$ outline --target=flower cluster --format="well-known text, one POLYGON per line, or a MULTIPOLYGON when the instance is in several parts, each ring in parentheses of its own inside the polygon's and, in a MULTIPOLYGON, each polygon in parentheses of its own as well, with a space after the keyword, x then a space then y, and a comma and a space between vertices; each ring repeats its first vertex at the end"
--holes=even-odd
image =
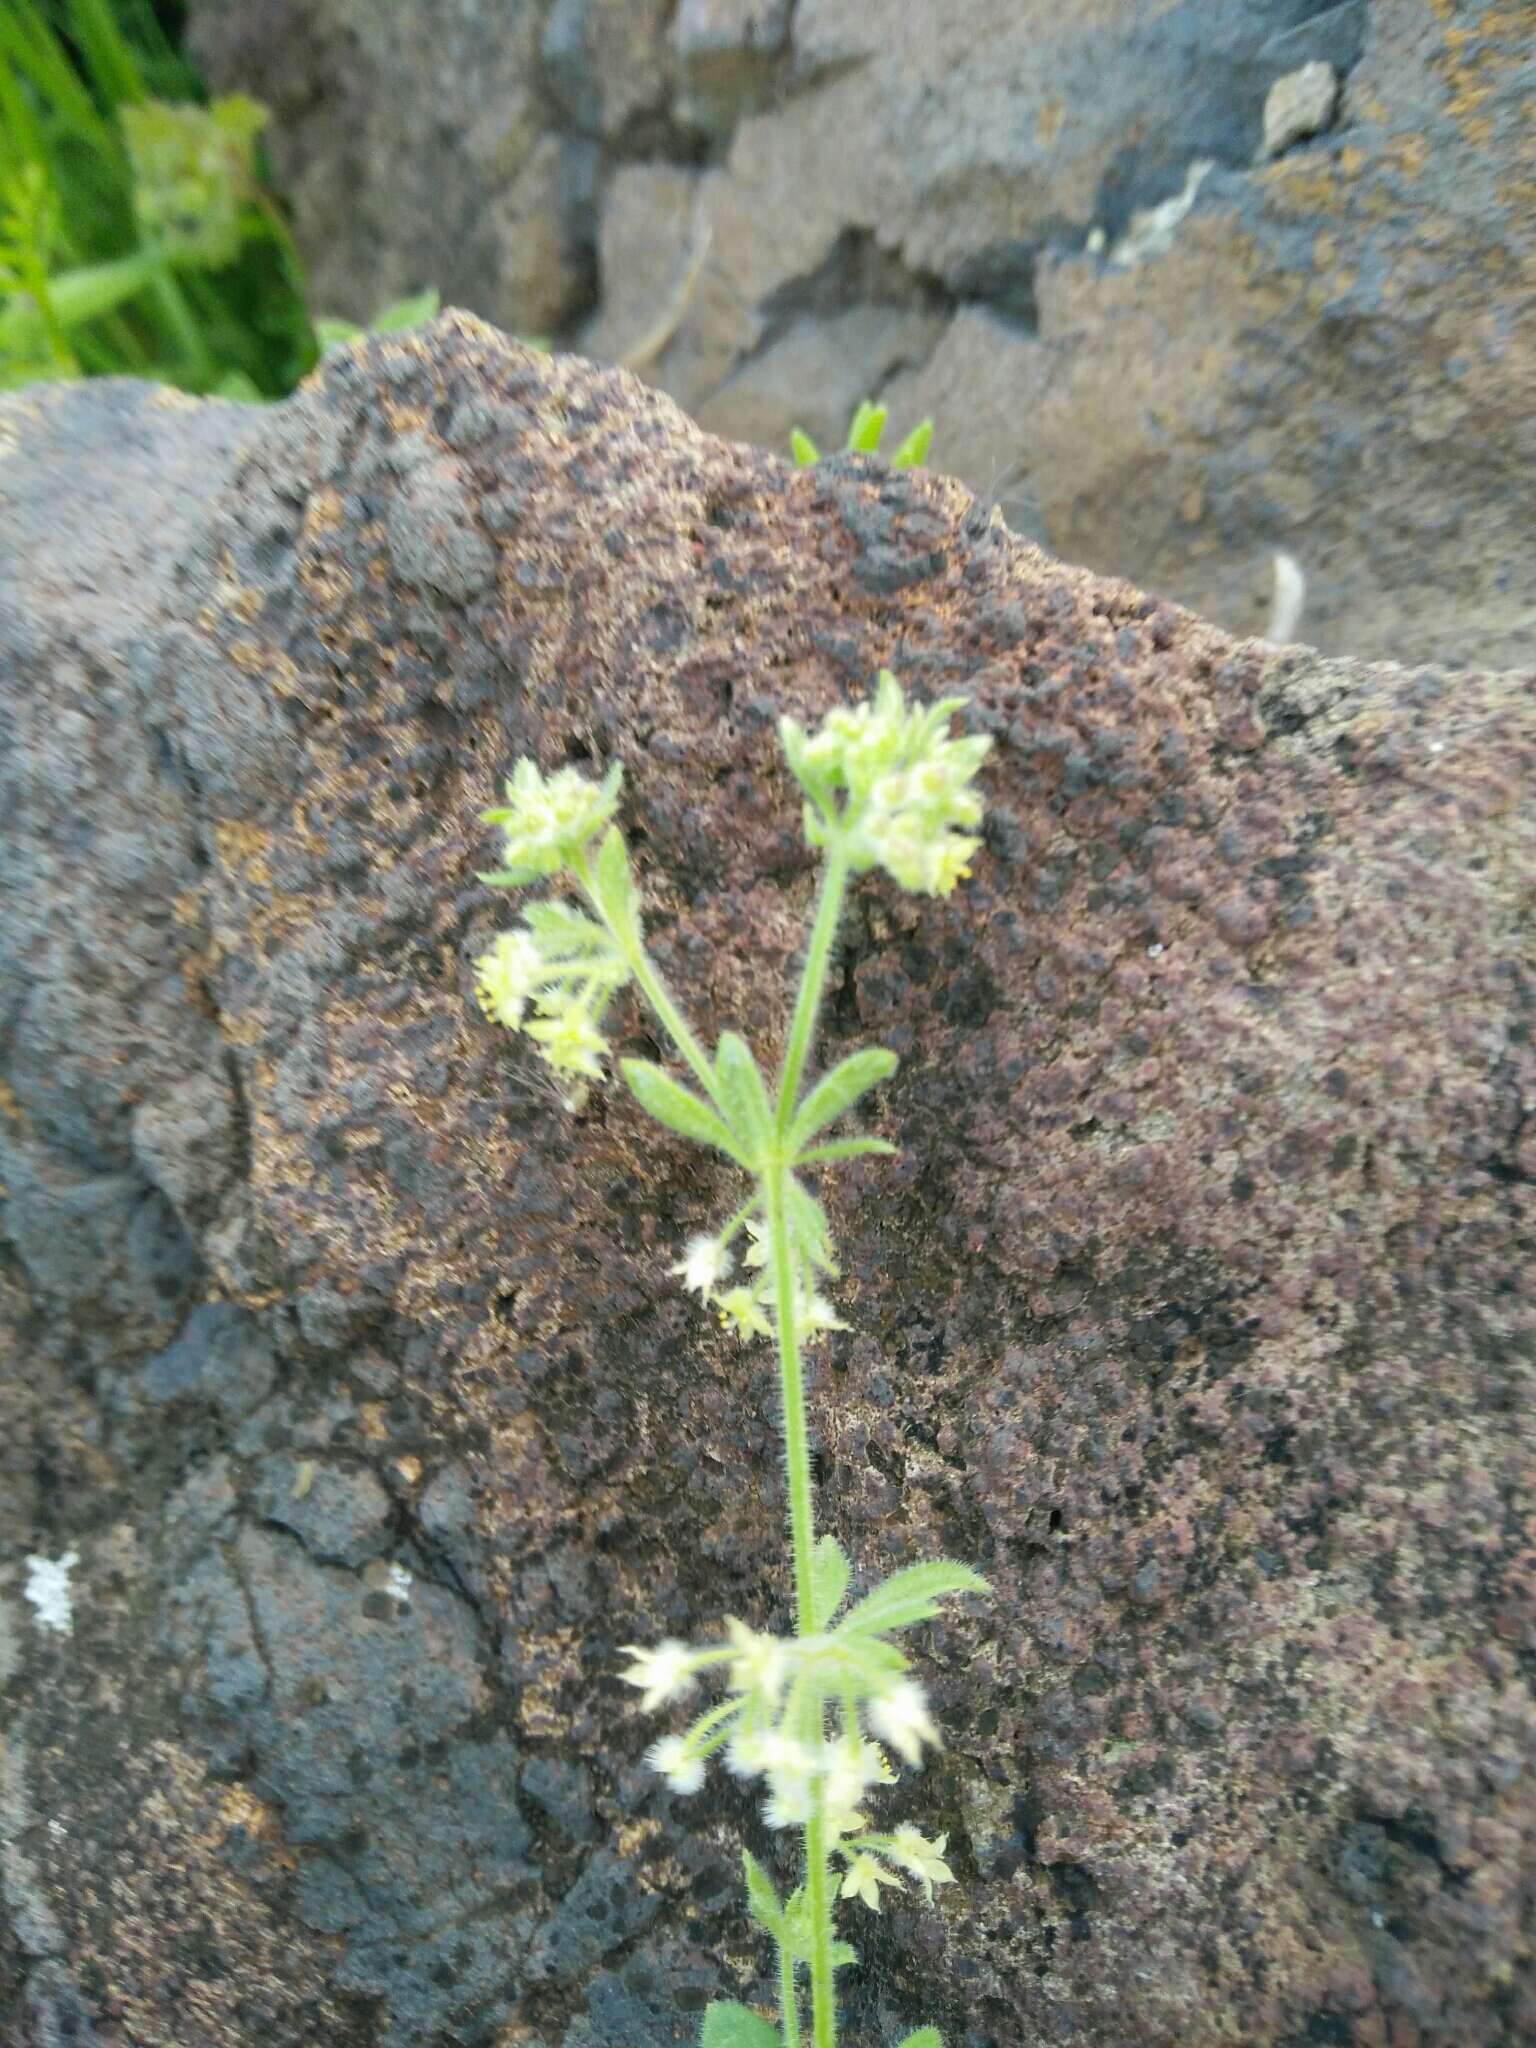
POLYGON ((545 777, 531 759, 522 758, 505 784, 506 804, 483 812, 484 822, 501 826, 504 837, 503 868, 480 878, 493 886, 515 887, 572 869, 617 812, 623 770, 616 762, 598 785, 570 767, 545 777))
POLYGON ((521 927, 500 934, 476 962, 476 993, 486 1016, 512 1030, 524 1030, 556 1072, 600 1080, 608 1047, 599 1026, 609 1000, 630 978, 634 967, 617 934, 630 929, 633 888, 621 839, 611 831, 594 868, 588 851, 616 810, 622 770, 615 763, 600 785, 567 768, 545 777, 531 760, 523 759, 506 784, 507 804, 483 814, 504 833, 504 869, 481 878, 497 886, 516 887, 541 876, 574 873, 619 915, 599 922, 563 901, 550 900, 529 906, 521 927))
MULTIPOLYGON (((774 1286, 768 1263, 767 1228, 748 1206, 737 1213, 718 1236, 698 1235, 688 1241, 682 1258, 668 1270, 717 1311, 721 1324, 744 1340, 773 1335, 774 1286), (731 1243, 743 1227, 750 1241, 742 1260, 744 1271, 737 1277, 731 1243)), ((791 1182, 791 1203, 800 1227, 791 1224, 791 1250, 795 1267, 796 1335, 801 1343, 823 1332, 848 1328, 816 1284, 819 1275, 835 1276, 838 1270, 831 1256, 825 1211, 797 1182, 791 1182)))
POLYGON ((969 872, 967 863, 980 842, 973 834, 982 817, 982 803, 971 783, 991 743, 986 736, 950 737, 946 726, 966 699, 953 696, 928 707, 908 707, 899 684, 889 671, 881 671, 874 702, 833 711, 812 736, 790 718, 781 719, 781 737, 790 766, 806 797, 804 830, 812 846, 842 846, 855 873, 882 866, 902 888, 944 896, 969 872))
POLYGON ((829 1847, 844 1866, 843 1893, 878 1910, 878 1889, 915 1877, 926 1895, 952 1875, 943 1859, 945 1837, 931 1842, 910 1826, 888 1834, 872 1832, 864 1807, 871 1789, 895 1782, 891 1753, 913 1767, 940 1741, 923 1688, 907 1674, 907 1660, 888 1638, 893 1629, 934 1614, 948 1593, 981 1589, 977 1576, 947 1562, 909 1567, 857 1603, 836 1627, 829 1626, 846 1593, 849 1566, 837 1543, 824 1537, 816 1547, 817 1631, 783 1639, 727 1618, 725 1641, 697 1648, 670 1638, 652 1650, 630 1645, 626 1682, 640 1689, 646 1711, 677 1702, 693 1691, 702 1673, 724 1670, 727 1696, 700 1714, 683 1734, 663 1737, 648 1751, 648 1760, 676 1793, 692 1793, 703 1787, 708 1761, 718 1755, 732 1775, 764 1781, 764 1818, 772 1828, 803 1827, 819 1812, 829 1847))
POLYGON ((559 1072, 600 1080, 607 1044, 598 1026, 609 999, 629 980, 631 969, 602 926, 563 902, 546 902, 529 907, 522 927, 501 934, 476 962, 476 992, 486 1016, 512 1030, 522 1029, 538 1045, 545 1060, 559 1072))
POLYGON ((119 117, 134 178, 134 209, 139 224, 151 241, 162 241, 172 257, 221 269, 239 257, 242 235, 242 211, 257 195, 256 145, 268 111, 251 99, 238 95, 215 100, 206 107, 151 100, 120 106, 119 117))

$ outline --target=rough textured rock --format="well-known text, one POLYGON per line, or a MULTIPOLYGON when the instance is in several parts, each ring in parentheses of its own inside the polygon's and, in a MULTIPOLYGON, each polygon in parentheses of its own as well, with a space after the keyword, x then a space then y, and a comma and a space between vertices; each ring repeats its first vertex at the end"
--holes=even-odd
POLYGON ((1528 570, 1529 477, 1536 462, 1536 162, 1528 116, 1536 85, 1529 7, 1422 0, 1021 0, 706 0, 447 6, 440 0, 323 0, 297 18, 289 0, 193 0, 194 39, 217 80, 273 99, 275 158, 326 303, 364 316, 392 291, 436 280, 451 299, 525 332, 560 331, 589 354, 638 367, 716 432, 782 447, 793 423, 836 447, 857 398, 884 391, 902 422, 933 413, 935 459, 1057 555, 1136 580, 1244 633, 1264 628, 1277 549, 1294 556, 1307 576, 1306 637, 1332 652, 1502 666, 1528 664, 1536 637, 1528 570), (1132 217, 1177 196, 1200 164, 1207 174, 1154 256, 1121 261, 1132 217))
POLYGON ((983 1563, 997 1598, 924 1643, 950 1742, 895 1806, 947 1834, 960 1881, 933 1916, 890 1904, 846 1981, 850 2045, 932 2018, 957 2048, 1518 2045, 1536 2033, 1536 1444, 1532 1444, 1536 684, 1532 678, 1350 664, 1227 637, 1167 604, 1052 563, 951 482, 846 458, 806 473, 704 436, 642 387, 457 321, 347 353, 286 407, 191 406, 127 384, 38 393, 0 409, 0 681, 5 841, 0 1058, 0 1679, 8 1714, 0 1786, 0 2039, 140 2048, 684 2048, 711 1989, 762 1996, 764 1958, 737 1906, 736 1841, 773 1855, 745 1800, 690 1807, 640 1767, 650 1733, 613 1677, 618 1644, 784 1612, 779 1484, 768 1361, 728 1346, 665 1274, 679 1239, 729 1200, 728 1178, 603 1090, 574 1118, 469 999, 470 958, 501 914, 479 885, 480 811, 512 758, 622 762, 657 952, 708 1030, 779 1016, 813 878, 774 743, 776 709, 814 717, 890 663, 919 691, 963 689, 994 738, 987 845, 963 894, 935 904, 863 883, 840 943, 826 1053, 875 1038, 903 1053, 881 1120, 904 1151, 837 1184, 846 1314, 814 1387, 823 1512, 866 1574, 941 1548, 983 1563), (73 1556, 73 1632, 49 1628, 26 1597, 25 1559, 73 1556))

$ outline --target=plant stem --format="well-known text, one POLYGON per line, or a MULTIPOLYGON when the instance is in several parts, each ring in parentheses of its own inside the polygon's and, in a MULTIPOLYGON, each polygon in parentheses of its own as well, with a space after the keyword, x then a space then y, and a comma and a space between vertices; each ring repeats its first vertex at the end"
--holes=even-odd
MULTIPOLYGON (((798 1634, 805 1636, 816 1632, 813 1582, 814 1510, 804 1384, 796 1315, 794 1259, 787 1214, 787 1168, 777 1159, 762 1176, 763 1195, 774 1281, 790 1528, 794 1570, 798 1634)), ((812 1927, 811 1985, 813 2048, 835 2048, 836 2025, 831 1958, 832 1932, 822 1794, 819 1784, 815 1787, 813 1814, 806 1828, 807 1888, 812 1927)), ((810 1732, 819 1743, 824 1731, 818 1727, 810 1732)), ((809 980, 813 961, 808 958, 806 973, 809 980)))
POLYGON ((784 2048, 799 2048, 800 2033, 795 1981, 796 1960, 787 1945, 780 1943, 778 1947, 781 2025, 784 2048))
POLYGON ((848 860, 840 846, 834 845, 823 869, 816 914, 785 1051, 779 1087, 777 1119, 781 1135, 789 1129, 811 1044, 848 877, 848 860))
POLYGON ((610 919, 600 899, 588 854, 583 850, 577 861, 575 870, 591 906, 622 952, 651 1008, 715 1106, 721 1108, 717 1084, 712 1065, 653 964, 642 942, 632 933, 617 928, 610 919))
MULTIPOLYGON (((780 1157, 763 1177, 764 1208, 774 1274, 791 1538, 795 1569, 798 1632, 812 1634, 816 1627, 812 1581, 814 1510, 803 1374, 796 1317, 794 1261, 787 1216, 787 1169, 780 1157)), ((815 917, 785 1049, 776 1114, 780 1138, 789 1130, 810 1051, 849 873, 846 855, 834 844, 823 871, 815 917)), ((806 1829, 807 1892, 812 1930, 811 1987, 813 2048, 836 2048, 836 2013, 832 1960, 833 1932, 823 1794, 819 1781, 813 1792, 813 1812, 806 1829)), ((823 1725, 811 1731, 818 1744, 825 1737, 823 1725)))
POLYGON ((815 1633, 813 1582, 814 1510, 802 1365, 795 1314, 794 1262, 787 1215, 786 1168, 777 1162, 763 1176, 764 1205, 774 1280, 782 1414, 798 1631, 802 1636, 815 1633))
POLYGON ((806 1831, 807 1883, 813 1934, 811 1971, 812 1987, 812 2022, 814 2048, 836 2048, 837 2030, 832 1956, 833 1920, 829 1889, 822 1787, 818 1781, 814 1794, 815 1810, 806 1831))

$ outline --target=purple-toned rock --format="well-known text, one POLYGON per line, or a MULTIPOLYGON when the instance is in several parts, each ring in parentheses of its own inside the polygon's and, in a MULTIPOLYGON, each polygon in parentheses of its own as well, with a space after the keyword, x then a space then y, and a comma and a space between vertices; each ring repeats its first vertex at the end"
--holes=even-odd
MULTIPOLYGON (((523 1047, 479 1018, 469 962, 499 922, 479 815, 512 761, 620 763, 656 953, 706 1034, 743 1022, 772 1054, 813 879, 774 727, 864 692, 882 663, 989 734, 987 841, 965 890, 936 902, 862 882, 839 942, 823 1057, 875 1040, 902 1054, 879 1124, 902 1156, 851 1167, 830 1193, 846 1271, 813 1395, 822 1513, 865 1577, 942 1550, 982 1567, 996 1597, 922 1643, 948 1747, 892 1804, 947 1842, 958 1880, 934 1916, 888 1900, 845 1980, 849 2048, 933 2019, 957 2046, 1515 2048, 1536 2034, 1530 1883, 1536 1826, 1536 1472, 1532 1242, 1536 1216, 1536 679, 1346 662, 1229 638, 1184 611, 1047 559, 953 482, 844 457, 808 471, 709 438, 639 385, 457 319, 349 351, 284 407, 192 406, 125 383, 28 394, 0 407, 0 974, 12 995, 0 1044, 0 1674, 7 1682, 0 2036, 159 2048, 686 2048, 706 1994, 770 1995, 737 1895, 736 1842, 774 1858, 745 1798, 689 1806, 640 1766, 651 1734, 614 1678, 620 1644, 786 1613, 771 1361, 729 1343, 666 1276, 679 1244, 730 1199, 730 1172, 650 1126, 620 1088, 565 1113, 523 1047), (68 1555, 72 1634, 40 1623, 23 1595, 26 1560, 68 1555)), ((647 1050, 644 1013, 618 1006, 617 1038, 647 1050)))

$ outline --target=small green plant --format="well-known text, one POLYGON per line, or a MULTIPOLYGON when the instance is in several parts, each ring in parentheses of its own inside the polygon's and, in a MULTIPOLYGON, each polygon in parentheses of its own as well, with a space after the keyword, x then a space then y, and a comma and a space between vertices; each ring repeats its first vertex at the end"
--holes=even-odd
MULTIPOLYGON (((846 452, 879 453, 889 410, 883 405, 863 400, 853 415, 845 445, 846 452)), ((890 458, 892 466, 897 469, 919 466, 925 462, 931 446, 933 427, 932 418, 925 418, 917 424, 898 446, 890 458)), ((822 459, 822 452, 803 430, 796 428, 791 431, 790 444, 794 461, 801 466, 811 466, 822 459)))
MULTIPOLYGON (((489 1018, 528 1035, 561 1079, 582 1092, 605 1073, 604 1013, 618 991, 635 982, 695 1086, 647 1059, 622 1059, 619 1070, 642 1107, 662 1125, 724 1158, 748 1180, 746 1196, 717 1232, 693 1238, 672 1270, 744 1342, 771 1338, 777 1345, 794 1599, 794 1634, 765 1634, 727 1616, 717 1640, 629 1648, 626 1677, 652 1711, 681 1700, 705 1680, 721 1692, 684 1730, 656 1741, 648 1759, 677 1793, 698 1792, 711 1762, 763 1786, 766 1823, 803 1834, 803 1882, 785 1898, 751 1854, 743 1854, 748 1911, 777 1951, 778 2023, 732 2001, 709 2006, 702 2048, 800 2048, 806 1981, 812 2048, 835 2048, 834 1972, 857 1958, 834 1928, 835 1895, 879 1912, 881 1890, 912 1883, 931 1901, 934 1886, 952 1881, 944 1835, 932 1840, 910 1824, 883 1831, 866 1814, 871 1795, 940 1741, 925 1695, 896 1637, 937 1614, 946 1597, 987 1590, 969 1567, 946 1559, 909 1565, 850 1603, 851 1562, 832 1536, 816 1537, 805 1387, 806 1348, 842 1324, 825 1290, 837 1277, 830 1220, 810 1182, 845 1161, 895 1151, 881 1138, 832 1129, 898 1066, 895 1054, 875 1047, 852 1053, 813 1081, 807 1077, 836 932, 850 881, 878 866, 903 888, 943 896, 968 874, 983 806, 972 784, 990 742, 950 732, 964 698, 910 706, 891 673, 882 672, 873 700, 833 711, 814 735, 783 718, 781 744, 802 796, 805 837, 823 860, 816 908, 777 1077, 771 1086, 744 1038, 728 1030, 706 1051, 648 954, 631 860, 619 826, 620 767, 596 783, 570 767, 546 775, 528 758, 516 763, 503 805, 484 814, 504 835, 503 867, 481 879, 509 890, 552 878, 558 892, 532 905, 477 961, 477 995, 489 1018)), ((909 2034, 901 2048, 942 2048, 936 2029, 909 2034)))
POLYGON ((259 177, 258 140, 266 112, 241 95, 201 104, 201 88, 166 40, 149 0, 0 0, 0 387, 47 377, 124 374, 156 378, 195 392, 250 398, 282 396, 313 366, 319 352, 304 304, 302 272, 288 230, 259 177))
POLYGON ((323 353, 344 347, 368 334, 382 334, 406 331, 431 320, 440 310, 440 295, 434 287, 383 307, 366 326, 331 316, 322 316, 315 321, 316 333, 323 353))

